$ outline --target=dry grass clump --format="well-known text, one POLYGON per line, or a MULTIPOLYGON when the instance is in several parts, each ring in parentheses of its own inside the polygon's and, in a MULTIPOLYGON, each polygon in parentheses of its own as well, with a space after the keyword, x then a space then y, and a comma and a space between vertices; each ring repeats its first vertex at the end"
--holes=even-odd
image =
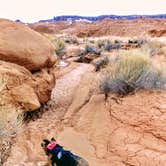
POLYGON ((61 39, 53 37, 49 39, 55 47, 55 51, 59 58, 61 59, 65 53, 65 42, 61 39))
POLYGON ((106 94, 110 92, 117 93, 121 95, 125 95, 131 92, 138 91, 136 90, 143 89, 150 89, 161 88, 165 88, 166 82, 166 78, 162 70, 155 68, 148 54, 144 54, 139 50, 132 50, 128 51, 124 51, 119 53, 119 55, 115 61, 112 65, 107 67, 103 77, 101 80, 100 88, 102 92, 106 94))
POLYGON ((103 51, 107 51, 116 50, 120 49, 121 47, 120 41, 116 40, 114 42, 110 40, 106 39, 104 40, 100 40, 96 41, 95 45, 96 43, 96 47, 97 47, 103 50, 103 51))
POLYGON ((0 108, 0 138, 4 137, 8 138, 14 136, 18 130, 22 127, 23 123, 24 117, 23 113, 19 110, 16 111, 11 109, 10 107, 8 108, 5 106, 0 108))
POLYGON ((52 35, 45 35, 45 36, 55 47, 55 51, 59 58, 61 59, 65 53, 65 44, 64 40, 56 37, 52 35))
POLYGON ((161 54, 165 56, 166 58, 166 46, 164 47, 162 47, 161 50, 161 54))
POLYGON ((15 137, 17 132, 21 129, 23 124, 24 116, 22 112, 23 111, 17 110, 17 111, 12 109, 12 107, 8 106, 1 106, 0 109, 0 150, 1 148, 0 155, 0 165, 4 165, 3 164, 7 159, 9 155, 11 147, 11 143, 12 137, 15 137))
POLYGON ((163 50, 164 44, 158 41, 148 41, 150 42, 146 42, 143 46, 142 44, 141 51, 148 54, 152 56, 159 54, 163 54, 163 50))

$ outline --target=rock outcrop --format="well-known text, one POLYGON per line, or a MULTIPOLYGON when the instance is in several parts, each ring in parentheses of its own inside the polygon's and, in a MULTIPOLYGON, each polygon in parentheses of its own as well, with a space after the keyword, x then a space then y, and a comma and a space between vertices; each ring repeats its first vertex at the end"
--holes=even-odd
POLYGON ((29 70, 31 71, 35 71, 39 70, 44 67, 50 67, 55 63, 56 59, 55 50, 52 44, 44 37, 38 33, 34 31, 27 26, 23 24, 14 22, 4 19, 0 19, 0 60, 1 60, 14 63, 23 66, 29 70))
POLYGON ((54 87, 55 83, 55 79, 53 75, 53 74, 48 73, 48 69, 47 71, 46 69, 41 72, 34 74, 32 74, 25 68, 16 64, 11 63, 2 61, 0 61, 0 81, 1 79, 0 88, 1 99, 0 102, 0 106, 2 105, 8 107, 8 105, 13 105, 13 109, 20 108, 27 111, 32 111, 37 109, 40 107, 40 103, 43 103, 49 100, 51 93, 51 89, 54 87))
POLYGON ((67 23, 69 22, 61 21, 57 21, 55 22, 41 22, 37 23, 29 24, 29 27, 36 31, 40 33, 50 33, 50 34, 54 33, 58 33, 63 30, 70 27, 71 26, 67 23))
POLYGON ((24 121, 24 112, 32 111, 36 110, 40 108, 41 104, 47 102, 50 98, 52 89, 55 85, 55 77, 52 71, 54 65, 56 61, 56 57, 55 53, 54 48, 50 42, 46 38, 42 36, 38 33, 29 28, 25 25, 7 20, 3 19, 0 19, 0 149, 4 149, 0 151, 0 165, 4 163, 8 156, 10 152, 10 148, 11 142, 10 138, 15 135, 22 125, 24 121))
POLYGON ((50 99, 51 91, 55 84, 55 79, 54 74, 50 71, 53 70, 49 67, 53 66, 56 61, 56 56, 54 50, 54 48, 50 42, 44 37, 22 24, 3 19, 0 19, 0 79, 1 83, 0 88, 1 97, 6 99, 1 99, 2 104, 4 102, 9 104, 14 103, 14 105, 18 106, 27 111, 35 110, 39 108, 41 103, 47 102, 50 99), (40 70, 32 74, 31 71, 40 70), (7 98, 3 96, 11 96, 7 98))
POLYGON ((65 56, 66 60, 68 58, 75 57, 79 57, 77 56, 81 55, 82 52, 84 52, 84 48, 83 48, 79 46, 69 46, 65 48, 66 55, 65 56))
POLYGON ((148 33, 153 37, 161 37, 166 36, 166 30, 165 29, 161 30, 160 30, 152 29, 154 30, 150 30, 148 33))

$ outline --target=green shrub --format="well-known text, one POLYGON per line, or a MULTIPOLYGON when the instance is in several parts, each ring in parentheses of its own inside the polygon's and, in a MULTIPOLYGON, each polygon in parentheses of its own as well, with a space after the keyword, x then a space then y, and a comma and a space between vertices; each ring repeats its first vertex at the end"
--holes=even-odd
POLYGON ((131 92, 133 92, 140 89, 148 89, 161 88, 165 88, 166 82, 166 78, 163 73, 162 70, 156 69, 153 65, 152 61, 148 55, 142 53, 141 51, 137 50, 134 50, 130 51, 124 51, 120 53, 116 60, 112 65, 107 67, 103 77, 101 80, 101 84, 100 85, 101 91, 105 93, 105 94, 110 92, 117 93, 121 95, 125 95, 131 92))

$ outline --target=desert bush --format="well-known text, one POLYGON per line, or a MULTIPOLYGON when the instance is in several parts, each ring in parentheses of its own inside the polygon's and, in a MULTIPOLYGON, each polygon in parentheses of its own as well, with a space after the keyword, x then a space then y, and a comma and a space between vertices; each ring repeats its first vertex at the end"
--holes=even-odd
POLYGON ((21 129, 23 122, 24 116, 20 110, 16 111, 9 107, 8 108, 5 106, 0 106, 0 150, 0 165, 4 165, 3 164, 7 159, 9 155, 11 148, 12 137, 16 136, 16 133, 21 129))
POLYGON ((113 48, 113 44, 109 41, 105 43, 103 49, 106 51, 111 51, 113 48))
POLYGON ((93 54, 100 55, 101 54, 101 50, 96 47, 92 45, 87 45, 85 46, 85 50, 84 54, 93 54))
POLYGON ((64 37, 64 42, 70 44, 79 44, 78 40, 76 39, 78 38, 70 37, 66 37, 65 39, 64 37))
POLYGON ((62 58, 62 57, 65 53, 65 44, 63 40, 59 39, 55 39, 53 43, 55 47, 56 54, 61 58, 62 58))
POLYGON ((45 35, 45 36, 55 47, 55 51, 59 58, 61 59, 65 53, 65 42, 63 40, 52 35, 45 35))
POLYGON ((114 41, 115 44, 120 44, 122 42, 120 40, 116 39, 114 41))
POLYGON ((135 39, 130 39, 128 40, 128 44, 135 44, 139 47, 143 46, 142 45, 147 43, 147 40, 145 39, 137 38, 135 39))
POLYGON ((95 66, 95 70, 98 71, 102 68, 109 64, 109 60, 108 56, 103 56, 101 57, 100 57, 92 61, 92 64, 95 66))
POLYGON ((165 56, 166 58, 166 46, 165 46, 161 48, 161 54, 165 56))
POLYGON ((125 95, 131 92, 138 91, 136 90, 143 89, 150 89, 161 88, 165 88, 166 82, 166 78, 162 71, 162 70, 155 68, 149 56, 145 54, 138 50, 131 50, 129 51, 125 51, 121 52, 117 58, 113 64, 112 62, 112 66, 108 66, 103 74, 101 81, 100 87, 101 91, 105 93, 105 94, 110 92, 117 93, 121 95, 125 95))
POLYGON ((96 47, 102 49, 103 49, 106 43, 110 42, 110 41, 106 39, 100 40, 102 39, 98 40, 95 42, 96 47))
POLYGON ((114 43, 109 40, 99 40, 96 42, 96 46, 104 51, 110 51, 114 49, 120 49, 121 47, 120 43, 118 41, 115 43, 114 41, 114 43))
POLYGON ((152 56, 159 54, 162 54, 162 48, 164 47, 163 43, 156 41, 148 41, 150 42, 146 42, 146 43, 142 45, 141 50, 142 52, 150 54, 152 56))

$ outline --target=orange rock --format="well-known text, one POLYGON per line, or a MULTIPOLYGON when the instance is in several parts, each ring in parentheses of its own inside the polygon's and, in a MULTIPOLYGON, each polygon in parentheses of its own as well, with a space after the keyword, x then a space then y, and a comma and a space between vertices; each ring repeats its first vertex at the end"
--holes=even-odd
POLYGON ((15 102, 17 103, 17 102, 21 104, 21 106, 25 109, 23 110, 30 111, 35 110, 40 108, 40 104, 37 96, 33 88, 28 85, 24 84, 19 86, 18 86, 14 88, 10 91, 12 97, 15 102))
POLYGON ((25 67, 26 68, 31 71, 34 71, 39 70, 44 67, 51 66, 56 62, 56 59, 55 50, 52 44, 44 37, 38 33, 34 31, 25 25, 4 19, 0 19, 0 60, 3 60, 9 62, 15 63, 25 67))
POLYGON ((26 111, 32 111, 37 109, 40 108, 40 103, 43 103, 49 100, 51 93, 52 88, 55 86, 55 78, 53 74, 46 69, 34 74, 32 74, 25 68, 21 66, 11 63, 3 61, 0 61, 0 94, 1 96, 0 101, 0 105, 4 105, 9 106, 7 105, 12 105, 13 109, 16 109, 17 107, 21 108, 26 111))

